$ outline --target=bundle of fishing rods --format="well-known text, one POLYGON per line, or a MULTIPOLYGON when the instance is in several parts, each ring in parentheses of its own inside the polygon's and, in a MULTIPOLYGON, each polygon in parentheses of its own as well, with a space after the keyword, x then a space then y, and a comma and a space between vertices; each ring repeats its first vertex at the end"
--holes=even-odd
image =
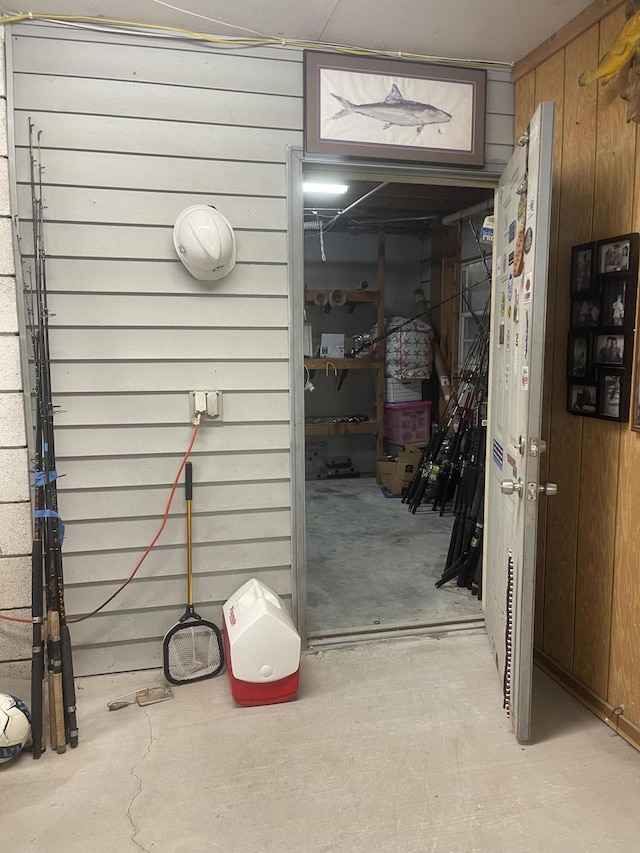
POLYGON ((32 620, 33 632, 31 698, 33 757, 38 759, 49 743, 59 753, 66 752, 66 746, 77 747, 78 733, 71 641, 65 613, 62 550, 64 526, 58 514, 57 479, 53 421, 55 409, 52 401, 49 340, 49 312, 47 300, 46 261, 44 238, 44 207, 42 197, 42 165, 40 159, 40 133, 37 140, 38 156, 34 145, 34 126, 29 119, 29 144, 33 234, 32 260, 26 262, 19 237, 23 273, 27 323, 31 338, 34 380, 35 420, 33 502, 34 509, 32 555, 32 620))
POLYGON ((448 552, 441 578, 436 583, 437 588, 455 579, 459 587, 465 587, 482 598, 482 569, 481 562, 483 523, 489 344, 489 304, 482 315, 477 318, 477 332, 461 370, 458 382, 451 395, 440 423, 433 433, 428 444, 423 450, 420 464, 402 500, 414 515, 422 505, 431 503, 431 511, 438 511, 442 517, 448 509, 453 511, 454 523, 448 552))

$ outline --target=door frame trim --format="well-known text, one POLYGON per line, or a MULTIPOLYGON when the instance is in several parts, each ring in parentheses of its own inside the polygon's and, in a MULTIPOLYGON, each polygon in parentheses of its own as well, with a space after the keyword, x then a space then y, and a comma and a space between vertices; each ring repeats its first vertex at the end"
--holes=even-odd
MULTIPOLYGON (((375 161, 347 163, 317 156, 305 157, 303 148, 289 145, 286 153, 287 185, 287 230, 289 314, 290 450, 292 597, 292 616, 302 640, 302 648, 306 649, 308 645, 307 614, 307 572, 305 494, 304 371, 298 368, 303 362, 304 268, 303 203, 302 185, 304 168, 335 173, 351 179, 496 189, 505 165, 496 167, 499 171, 488 170, 450 169, 391 164, 375 161)), ((331 632, 337 641, 337 633, 331 632)))

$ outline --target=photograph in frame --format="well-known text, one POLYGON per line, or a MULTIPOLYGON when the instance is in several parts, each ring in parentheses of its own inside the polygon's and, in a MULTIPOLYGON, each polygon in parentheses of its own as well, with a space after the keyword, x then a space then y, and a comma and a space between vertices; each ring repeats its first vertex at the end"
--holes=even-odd
POLYGON ((569 385, 569 396, 568 405, 569 411, 577 414, 596 415, 597 388, 595 384, 581 383, 577 383, 569 385))
POLYGON ((571 309, 571 326, 577 328, 582 328, 595 327, 599 324, 601 311, 599 299, 588 299, 576 298, 572 300, 571 309))
POLYGON ((599 273, 626 272, 629 270, 630 263, 631 243, 629 239, 620 239, 622 240, 603 243, 600 247, 599 273))
POLYGON ((594 248, 593 244, 585 244, 587 245, 574 247, 572 257, 571 292, 574 294, 584 293, 590 291, 594 283, 593 263, 594 253, 594 248))
POLYGON ((602 368, 599 376, 600 392, 598 398, 598 414, 603 417, 619 420, 621 413, 622 388, 623 376, 622 371, 610 371, 602 368))
POLYGON ((569 339, 569 351, 567 372, 570 379, 586 379, 588 374, 589 360, 589 338, 588 334, 572 334, 569 339))
POLYGON ((593 362, 597 364, 603 364, 617 366, 622 366, 624 362, 624 357, 625 343, 623 334, 614 334, 598 333, 594 335, 593 358, 593 362))
POLYGON ((602 299, 603 308, 602 325, 609 326, 623 327, 625 318, 625 309, 626 283, 624 278, 620 278, 604 283, 602 299))
POLYGON ((484 166, 486 79, 486 71, 479 69, 310 51, 304 51, 305 82, 305 116, 304 143, 306 153, 320 153, 376 159, 396 159, 465 166, 484 166))

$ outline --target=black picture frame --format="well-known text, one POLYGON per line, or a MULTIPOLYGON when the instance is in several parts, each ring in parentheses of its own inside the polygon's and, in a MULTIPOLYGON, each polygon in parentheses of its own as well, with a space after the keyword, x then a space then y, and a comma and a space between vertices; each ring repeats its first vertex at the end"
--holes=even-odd
POLYGON ((623 369, 603 368, 598 371, 597 415, 601 418, 606 418, 607 420, 620 421, 622 404, 624 399, 624 385, 625 373, 623 369))
POLYGON ((579 379, 586 382, 589 377, 588 373, 590 361, 590 335, 586 332, 570 333, 569 339, 567 367, 567 377, 570 379, 579 379))
POLYGON ((626 310, 626 291, 627 283, 625 277, 617 277, 609 281, 603 282, 602 303, 602 321, 605 326, 624 328, 625 324, 624 322, 626 310))
POLYGON ((594 267, 595 253, 593 243, 587 243, 572 248, 571 261, 571 294, 573 295, 590 293, 593 287, 595 274, 594 267))
MULTIPOLYGON (((628 421, 631 402, 631 377, 634 363, 634 347, 640 241, 640 234, 630 233, 572 247, 569 292, 570 327, 567 346, 567 411, 573 414, 622 422, 628 421), (585 335, 589 338, 586 347, 586 367, 584 363, 585 335)), ((640 432, 640 383, 633 393, 633 411, 630 428, 640 432)), ((636 352, 635 361, 640 361, 640 352, 636 352)), ((640 362, 635 369, 640 377, 640 362)))
POLYGON ((601 303, 599 298, 589 297, 582 295, 571 300, 571 326, 574 328, 594 328, 599 325, 601 310, 601 303))
POLYGON ((304 149, 307 154, 335 155, 340 158, 392 159, 455 166, 482 167, 485 161, 486 70, 480 69, 306 50, 304 54, 304 149))
POLYGON ((610 240, 601 241, 598 245, 598 272, 601 274, 620 273, 621 272, 625 273, 629 271, 631 262, 631 235, 624 235, 610 240))
POLYGON ((640 432, 640 375, 638 372, 638 355, 636 355, 634 362, 636 365, 636 377, 634 385, 631 409, 630 427, 632 431, 640 432))
POLYGON ((569 412, 584 416, 597 417, 597 397, 598 393, 597 384, 590 382, 575 382, 568 385, 568 395, 567 408, 569 412))
POLYGON ((604 365, 614 367, 622 367, 625 361, 624 356, 626 347, 624 334, 618 334, 598 331, 592 333, 592 363, 595 365, 604 365))

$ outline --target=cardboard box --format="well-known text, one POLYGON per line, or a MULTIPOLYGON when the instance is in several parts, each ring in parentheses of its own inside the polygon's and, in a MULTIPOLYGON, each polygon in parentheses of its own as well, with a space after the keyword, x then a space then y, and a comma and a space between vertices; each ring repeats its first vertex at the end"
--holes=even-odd
POLYGON ((377 466, 377 474, 381 485, 394 495, 401 495, 403 490, 410 484, 420 464, 421 454, 420 450, 416 448, 410 448, 399 453, 396 461, 384 460, 379 460, 377 466))

